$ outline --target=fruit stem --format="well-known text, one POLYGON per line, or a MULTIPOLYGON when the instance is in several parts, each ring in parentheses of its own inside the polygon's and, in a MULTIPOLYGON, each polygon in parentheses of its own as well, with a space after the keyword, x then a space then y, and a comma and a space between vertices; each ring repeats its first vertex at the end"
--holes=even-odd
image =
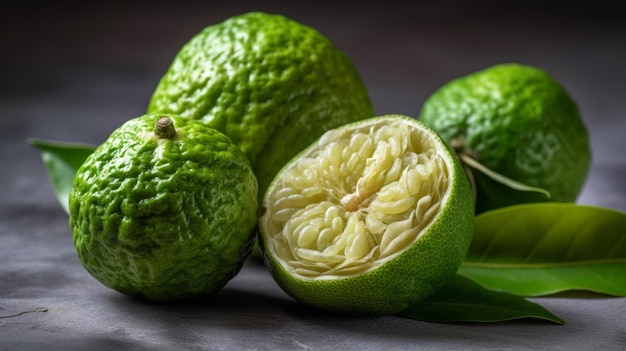
POLYGON ((550 192, 544 189, 527 185, 516 181, 492 170, 483 165, 476 160, 470 156, 463 153, 459 153, 458 155, 463 164, 468 166, 481 172, 492 179, 510 188, 520 191, 536 192, 540 193, 544 195, 548 198, 550 198, 550 192))
POLYGON ((170 118, 166 116, 162 116, 157 120, 155 129, 154 131, 158 138, 163 139, 172 139, 176 134, 176 130, 174 126, 173 122, 170 118))

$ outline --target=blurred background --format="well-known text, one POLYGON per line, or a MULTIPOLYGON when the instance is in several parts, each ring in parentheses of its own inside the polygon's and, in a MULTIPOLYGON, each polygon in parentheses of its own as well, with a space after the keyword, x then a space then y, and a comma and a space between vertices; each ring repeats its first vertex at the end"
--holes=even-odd
POLYGON ((450 80, 499 63, 518 62, 543 68, 561 82, 577 102, 591 137, 593 156, 592 172, 578 202, 617 208, 626 212, 625 149, 626 115, 626 16, 618 1, 597 0, 592 2, 505 1, 323 1, 308 2, 268 1, 181 1, 4 1, 0 7, 0 30, 2 41, 0 60, 0 112, 2 136, 0 140, 0 163, 15 165, 0 170, 3 180, 10 175, 23 175, 2 183, 3 203, 22 204, 60 211, 37 151, 25 142, 31 137, 98 144, 127 119, 143 114, 156 84, 181 46, 203 28, 232 16, 254 10, 282 14, 319 30, 352 58, 370 92, 377 114, 400 113, 417 117, 425 98, 450 80))

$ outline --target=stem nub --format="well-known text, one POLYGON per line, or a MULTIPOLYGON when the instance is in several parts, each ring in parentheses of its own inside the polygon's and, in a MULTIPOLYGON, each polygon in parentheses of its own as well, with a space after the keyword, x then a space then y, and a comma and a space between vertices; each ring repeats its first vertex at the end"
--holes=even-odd
POLYGON ((163 139, 172 139, 176 134, 176 130, 173 123, 172 119, 166 116, 162 116, 157 120, 155 129, 154 131, 158 138, 163 139))

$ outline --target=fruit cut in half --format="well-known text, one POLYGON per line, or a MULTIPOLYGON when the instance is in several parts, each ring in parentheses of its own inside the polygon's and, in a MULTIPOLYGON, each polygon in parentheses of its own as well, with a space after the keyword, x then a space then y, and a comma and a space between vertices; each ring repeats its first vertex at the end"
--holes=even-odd
POLYGON ((467 252, 473 232, 473 200, 468 180, 456 158, 438 135, 416 120, 406 116, 387 115, 356 122, 327 132, 320 139, 289 162, 274 179, 263 199, 264 212, 260 220, 261 246, 265 262, 277 283, 289 294, 298 300, 315 307, 352 314, 394 314, 429 296, 444 284, 458 269, 467 252))

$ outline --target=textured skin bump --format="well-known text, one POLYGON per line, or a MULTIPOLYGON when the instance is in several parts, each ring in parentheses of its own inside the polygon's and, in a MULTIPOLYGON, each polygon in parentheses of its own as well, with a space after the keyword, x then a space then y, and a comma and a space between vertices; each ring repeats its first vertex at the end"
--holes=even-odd
MULTIPOLYGON (((500 64, 452 81, 435 92, 424 104, 419 119, 449 142, 455 139, 463 140, 467 152, 485 166, 519 182, 548 190, 551 194, 550 201, 563 202, 575 201, 585 181, 590 164, 591 155, 587 131, 581 119, 577 105, 560 84, 544 71, 534 67, 516 64, 500 64)), ((535 193, 514 191, 491 180, 479 172, 475 172, 477 184, 477 213, 517 203, 545 201, 545 196, 535 193)))
POLYGON ((326 130, 354 121, 373 116, 373 108, 365 88, 351 60, 318 31, 282 16, 253 12, 229 18, 224 22, 207 27, 183 46, 154 91, 148 111, 178 115, 204 121, 229 137, 240 146, 250 161, 259 183, 259 197, 264 191, 280 168, 298 152, 306 147, 326 130))
POLYGON ((86 161, 77 173, 70 198, 70 226, 73 230, 75 246, 79 257, 86 270, 105 285, 121 292, 157 301, 174 300, 214 293, 236 274, 250 247, 256 222, 257 184, 248 161, 239 148, 225 136, 197 121, 171 116, 178 134, 173 140, 156 138, 153 131, 158 115, 149 114, 129 121, 115 131, 86 161))
MULTIPOLYGON (((449 188, 439 212, 423 230, 416 241, 402 251, 398 255, 366 272, 344 277, 326 277, 306 278, 293 273, 283 261, 266 248, 269 239, 262 220, 259 227, 261 231, 261 246, 265 262, 276 282, 289 294, 296 299, 313 307, 349 314, 394 314, 428 297, 441 287, 459 268, 468 250, 473 232, 474 209, 471 191, 468 181, 457 160, 441 138, 418 121, 404 116, 385 116, 354 123, 340 128, 344 129, 369 123, 375 125, 377 119, 404 118, 408 126, 426 131, 444 153, 449 174, 449 188)), ((296 157, 287 167, 298 162, 296 157)), ((306 149, 302 154, 307 154, 310 149, 306 149)))

